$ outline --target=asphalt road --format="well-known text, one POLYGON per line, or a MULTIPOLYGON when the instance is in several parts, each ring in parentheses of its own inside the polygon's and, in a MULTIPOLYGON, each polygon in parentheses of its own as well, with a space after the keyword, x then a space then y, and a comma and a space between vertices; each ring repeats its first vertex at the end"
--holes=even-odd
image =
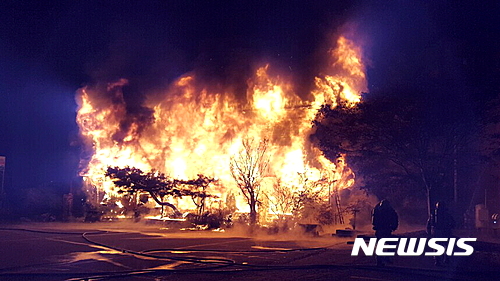
POLYGON ((352 245, 346 244, 349 239, 326 237, 320 238, 294 237, 290 234, 248 237, 235 233, 225 233, 206 231, 171 231, 155 226, 144 227, 140 224, 121 227, 110 224, 33 224, 0 228, 0 280, 199 280, 385 280, 499 280, 498 261, 499 254, 497 250, 484 249, 477 251, 470 257, 454 258, 449 265, 439 268, 434 267, 432 257, 397 257, 393 259, 393 264, 383 268, 375 267, 375 257, 350 257, 352 245))

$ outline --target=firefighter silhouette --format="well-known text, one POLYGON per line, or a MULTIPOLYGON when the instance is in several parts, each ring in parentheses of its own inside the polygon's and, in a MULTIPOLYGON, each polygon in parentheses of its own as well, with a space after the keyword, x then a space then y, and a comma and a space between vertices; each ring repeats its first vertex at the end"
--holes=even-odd
MULTIPOLYGON (((372 223, 376 238, 378 239, 391 237, 393 231, 395 231, 398 227, 398 216, 395 210, 391 206, 389 201, 384 199, 377 204, 373 210, 372 215, 372 223)), ((391 263, 389 257, 381 256, 377 256, 377 266, 383 266, 387 263, 391 263)))
MULTIPOLYGON (((434 209, 429 218, 427 224, 427 233, 430 237, 435 238, 452 238, 453 236, 452 231, 455 226, 455 222, 452 216, 449 212, 447 207, 444 202, 437 202, 434 209)), ((448 256, 444 255, 434 257, 436 266, 439 266, 443 264, 448 262, 448 256)))

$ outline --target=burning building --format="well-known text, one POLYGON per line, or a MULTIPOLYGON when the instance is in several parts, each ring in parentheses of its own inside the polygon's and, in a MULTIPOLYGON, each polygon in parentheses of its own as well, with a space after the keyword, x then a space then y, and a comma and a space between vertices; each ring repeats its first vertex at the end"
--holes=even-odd
MULTIPOLYGON (((231 158, 241 152, 243 140, 268 140, 269 170, 262 181, 262 190, 268 194, 272 205, 274 196, 272 190, 276 183, 290 191, 297 191, 304 187, 306 181, 319 183, 324 198, 330 198, 337 190, 351 187, 354 182, 354 175, 340 155, 338 159, 328 159, 310 142, 309 137, 312 132, 312 123, 321 105, 335 106, 341 102, 353 106, 361 100, 360 94, 367 90, 366 80, 361 48, 348 38, 340 35, 328 53, 329 66, 314 78, 312 90, 308 93, 297 93, 294 89, 292 82, 285 77, 271 73, 272 66, 268 64, 258 67, 247 81, 246 95, 233 92, 221 86, 205 85, 197 76, 196 71, 181 76, 163 91, 150 94, 140 106, 140 110, 129 110, 123 96, 123 90, 129 82, 125 79, 82 87, 77 94, 78 108, 77 121, 84 144, 80 173, 84 180, 84 188, 91 203, 98 204, 120 195, 112 181, 104 176, 108 166, 135 167, 144 171, 157 170, 177 179, 189 179, 201 174, 218 179, 218 184, 210 186, 209 193, 218 196, 216 204, 220 207, 226 204, 226 198, 234 198, 237 210, 248 212, 248 205, 231 175, 230 166, 231 158)), ((195 205, 189 199, 176 199, 175 203, 180 210, 194 209, 195 205)), ((270 211, 277 209, 269 206, 270 211)))

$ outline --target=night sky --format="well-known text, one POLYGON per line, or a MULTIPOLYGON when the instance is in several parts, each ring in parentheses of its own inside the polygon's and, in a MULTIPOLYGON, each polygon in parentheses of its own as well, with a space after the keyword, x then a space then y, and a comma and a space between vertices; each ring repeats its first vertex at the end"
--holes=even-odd
POLYGON ((128 98, 137 101, 149 90, 166 85, 181 74, 195 69, 202 79, 241 88, 254 66, 262 62, 270 62, 295 80, 297 89, 306 89, 313 76, 320 71, 324 51, 330 46, 330 38, 346 24, 357 26, 357 35, 367 46, 369 92, 371 96, 405 93, 453 98, 458 95, 481 104, 499 94, 500 46, 498 16, 500 11, 498 1, 470 1, 467 5, 458 1, 261 1, 196 1, 147 1, 125 1, 31 1, 0 1, 0 154, 7 157, 6 192, 11 193, 27 188, 38 188, 50 182, 68 183, 76 176, 79 156, 78 130, 75 120, 77 106, 74 100, 75 91, 83 85, 97 81, 112 81, 122 77, 130 79, 133 89, 128 98))

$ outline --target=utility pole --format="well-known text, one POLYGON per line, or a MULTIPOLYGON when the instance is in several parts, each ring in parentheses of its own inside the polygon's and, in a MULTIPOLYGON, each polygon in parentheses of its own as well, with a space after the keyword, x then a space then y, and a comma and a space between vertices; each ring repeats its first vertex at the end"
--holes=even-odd
POLYGON ((453 157, 453 197, 455 205, 455 207, 458 203, 458 167, 457 162, 458 164, 457 155, 458 157, 457 148, 456 137, 454 138, 453 157))

